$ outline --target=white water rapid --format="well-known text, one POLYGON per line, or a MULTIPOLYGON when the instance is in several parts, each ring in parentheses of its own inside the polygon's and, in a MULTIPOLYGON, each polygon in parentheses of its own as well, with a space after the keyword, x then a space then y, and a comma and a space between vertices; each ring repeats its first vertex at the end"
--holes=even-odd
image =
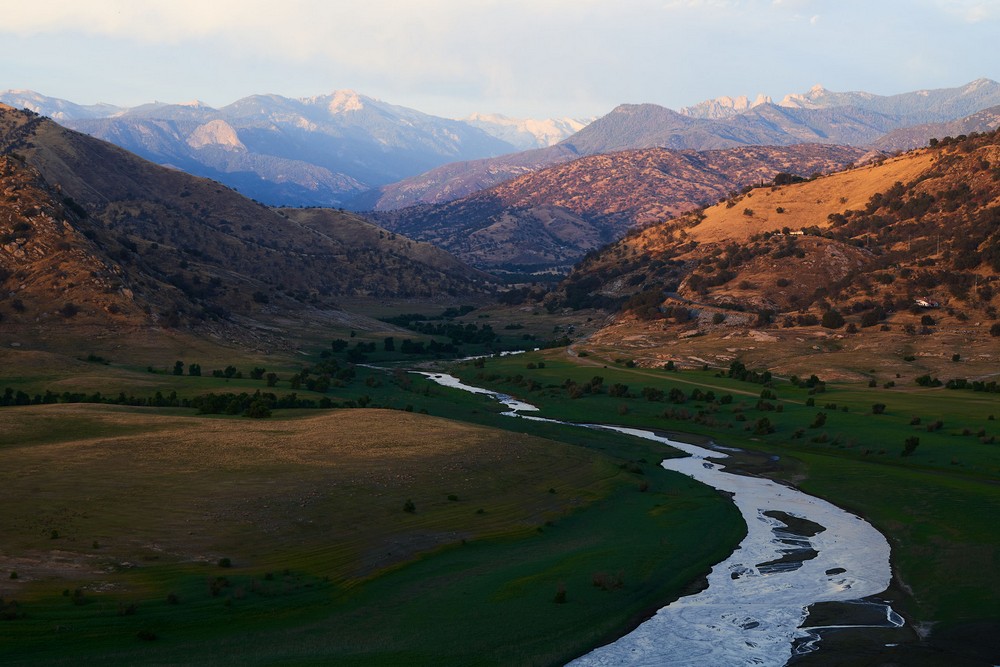
MULTIPOLYGON (((728 458, 725 453, 675 441, 646 430, 625 427, 575 424, 582 427, 606 429, 663 443, 690 454, 686 458, 666 459, 661 465, 730 494, 748 526, 748 535, 729 558, 713 567, 704 591, 674 601, 625 636, 570 663, 574 667, 616 665, 666 666, 730 666, 743 665, 782 666, 797 652, 809 651, 819 639, 815 628, 800 628, 811 604, 836 601, 882 606, 879 614, 886 620, 875 627, 900 627, 904 621, 888 605, 861 600, 886 590, 890 582, 889 544, 868 522, 827 502, 766 479, 724 472, 721 465, 709 460, 728 458)), ((538 409, 511 396, 464 384, 453 376, 437 373, 421 373, 439 384, 475 393, 489 395, 510 408, 506 415, 541 421, 558 421, 520 414, 538 409)))

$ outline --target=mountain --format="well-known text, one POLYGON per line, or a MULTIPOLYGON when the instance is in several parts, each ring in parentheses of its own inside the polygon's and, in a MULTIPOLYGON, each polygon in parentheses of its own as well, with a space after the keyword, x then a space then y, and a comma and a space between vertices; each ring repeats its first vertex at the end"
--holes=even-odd
POLYGON ((289 316, 314 323, 336 317, 338 297, 429 296, 440 294, 479 294, 489 285, 489 277, 466 266, 439 250, 380 229, 357 217, 337 211, 273 211, 215 182, 155 165, 113 145, 64 128, 33 113, 0 106, 0 154, 3 160, 0 187, 6 195, 0 206, 0 293, 5 295, 0 311, 6 328, 39 328, 57 336, 62 328, 84 324, 106 327, 165 326, 172 328, 209 327, 238 339, 289 316))
POLYGON ((123 112, 124 108, 108 104, 80 105, 64 100, 48 97, 29 90, 7 90, 0 93, 0 103, 19 109, 24 108, 61 122, 65 121, 98 118, 114 115, 123 112))
POLYGON ((874 142, 873 147, 889 152, 908 150, 926 145, 928 141, 935 138, 954 137, 976 133, 988 132, 1000 127, 1000 106, 995 106, 981 111, 961 119, 947 122, 922 124, 896 130, 885 135, 874 142))
POLYGON ((737 338, 750 336, 761 342, 783 340, 793 354, 813 354, 827 334, 866 331, 864 340, 845 339, 836 349, 875 350, 893 340, 891 349, 916 345, 916 333, 948 332, 947 345, 986 343, 1000 296, 1000 132, 938 142, 937 146, 796 184, 784 177, 704 210, 648 226, 587 257, 546 301, 550 309, 604 306, 619 311, 612 326, 593 339, 597 343, 659 330, 652 347, 679 336, 709 335, 706 349, 723 337, 734 350, 741 345, 737 338), (890 332, 882 343, 863 343, 879 331, 890 332))
POLYGON ((513 146, 461 121, 440 118, 370 98, 352 91, 340 90, 328 95, 297 99, 271 95, 250 95, 218 110, 198 101, 188 104, 153 103, 101 115, 98 107, 83 107, 33 93, 1 94, 0 100, 9 100, 11 106, 26 106, 57 118, 66 126, 113 143, 154 162, 222 182, 255 199, 273 205, 313 205, 336 206, 366 190, 429 170, 446 163, 514 152, 513 146))
POLYGON ((693 106, 680 108, 679 113, 696 118, 716 119, 725 118, 738 114, 764 104, 772 104, 772 98, 759 93, 752 102, 747 96, 739 96, 735 98, 726 96, 704 101, 693 106))
POLYGON ((947 121, 963 117, 986 108, 1000 104, 1000 83, 983 77, 962 86, 953 88, 922 90, 888 96, 882 96, 864 92, 831 92, 819 85, 815 86, 806 93, 786 95, 777 105, 784 107, 806 109, 827 109, 839 107, 849 107, 907 118, 907 124, 947 121))
POLYGON ((348 206, 354 210, 363 211, 391 211, 415 205, 443 203, 473 194, 522 175, 579 158, 580 154, 570 146, 562 143, 550 147, 515 153, 500 157, 448 164, 435 169, 365 193, 348 202, 348 206))
POLYGON ((372 191, 349 204, 354 209, 388 210, 423 203, 439 203, 471 194, 531 171, 562 163, 578 157, 631 149, 661 147, 678 149, 711 150, 753 145, 785 146, 801 143, 815 143, 869 146, 893 130, 929 121, 952 120, 1000 103, 1000 84, 982 78, 959 88, 928 90, 887 97, 866 93, 835 93, 818 86, 805 94, 788 96, 776 104, 762 94, 752 102, 745 98, 721 98, 683 109, 681 113, 653 104, 623 104, 554 146, 529 153, 454 164, 372 191))
POLYGON ((377 213, 378 224, 444 248, 471 264, 488 270, 531 271, 568 266, 586 253, 622 236, 630 229, 664 219, 717 200, 749 184, 769 181, 779 172, 807 175, 837 169, 864 157, 867 151, 855 148, 812 144, 787 147, 747 147, 701 152, 655 148, 589 156, 530 173, 484 191, 451 202, 377 213))
POLYGON ((595 119, 574 119, 569 117, 542 120, 510 118, 500 114, 481 114, 477 113, 463 119, 463 122, 478 128, 497 138, 510 144, 520 151, 529 150, 551 146, 579 131, 595 119))

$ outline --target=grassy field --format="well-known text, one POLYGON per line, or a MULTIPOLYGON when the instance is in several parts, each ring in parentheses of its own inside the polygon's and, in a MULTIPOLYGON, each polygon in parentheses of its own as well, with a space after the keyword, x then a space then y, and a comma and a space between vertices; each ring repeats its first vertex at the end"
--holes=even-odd
MULTIPOLYGON (((249 664, 553 664, 610 638, 692 582, 739 541, 744 527, 734 509, 718 494, 631 457, 658 454, 646 443, 549 427, 545 430, 572 444, 396 410, 296 411, 268 420, 191 416, 189 412, 101 405, 59 404, 0 409, 0 463, 6 480, 0 492, 5 507, 18 509, 1 515, 0 587, 6 616, 0 649, 9 664, 76 664, 87 657, 117 664, 177 663, 249 664), (567 591, 565 604, 553 602, 559 589, 567 591)), ((442 399, 421 394, 429 405, 442 399)))

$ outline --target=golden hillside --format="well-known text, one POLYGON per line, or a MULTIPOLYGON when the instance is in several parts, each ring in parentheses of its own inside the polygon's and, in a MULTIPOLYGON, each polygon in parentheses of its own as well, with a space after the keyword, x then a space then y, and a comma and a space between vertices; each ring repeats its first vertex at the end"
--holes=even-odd
POLYGON ((888 349, 926 348, 948 339, 949 356, 985 343, 984 361, 994 335, 1000 335, 997 317, 1000 265, 1000 133, 956 138, 876 164, 797 183, 756 187, 715 206, 639 231, 589 256, 545 302, 550 309, 602 306, 618 312, 611 327, 594 337, 592 342, 633 340, 637 348, 662 346, 671 339, 693 349, 701 345, 694 337, 726 338, 756 336, 763 350, 770 343, 787 344, 792 365, 795 355, 812 348, 814 336, 859 337, 888 349))

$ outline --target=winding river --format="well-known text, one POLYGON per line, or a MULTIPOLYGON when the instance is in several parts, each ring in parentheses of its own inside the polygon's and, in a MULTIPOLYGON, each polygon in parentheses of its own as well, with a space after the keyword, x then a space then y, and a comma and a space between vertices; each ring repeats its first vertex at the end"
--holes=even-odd
MULTIPOLYGON (((711 569, 706 589, 671 603, 627 635, 572 662, 573 667, 613 665, 725 665, 784 666, 795 654, 811 651, 818 641, 821 627, 803 628, 809 606, 821 602, 847 602, 874 607, 875 627, 900 627, 904 620, 886 604, 863 600, 886 590, 890 582, 889 544, 868 522, 825 501, 767 479, 725 472, 715 460, 728 458, 726 453, 672 440, 650 431, 619 426, 575 425, 610 430, 667 444, 691 456, 664 460, 662 467, 680 472, 714 488, 731 494, 747 525, 748 534, 731 556, 711 569)), ((447 373, 420 373, 441 385, 490 396, 509 407, 505 415, 527 419, 564 423, 531 415, 539 409, 514 397, 465 384, 447 373)))

